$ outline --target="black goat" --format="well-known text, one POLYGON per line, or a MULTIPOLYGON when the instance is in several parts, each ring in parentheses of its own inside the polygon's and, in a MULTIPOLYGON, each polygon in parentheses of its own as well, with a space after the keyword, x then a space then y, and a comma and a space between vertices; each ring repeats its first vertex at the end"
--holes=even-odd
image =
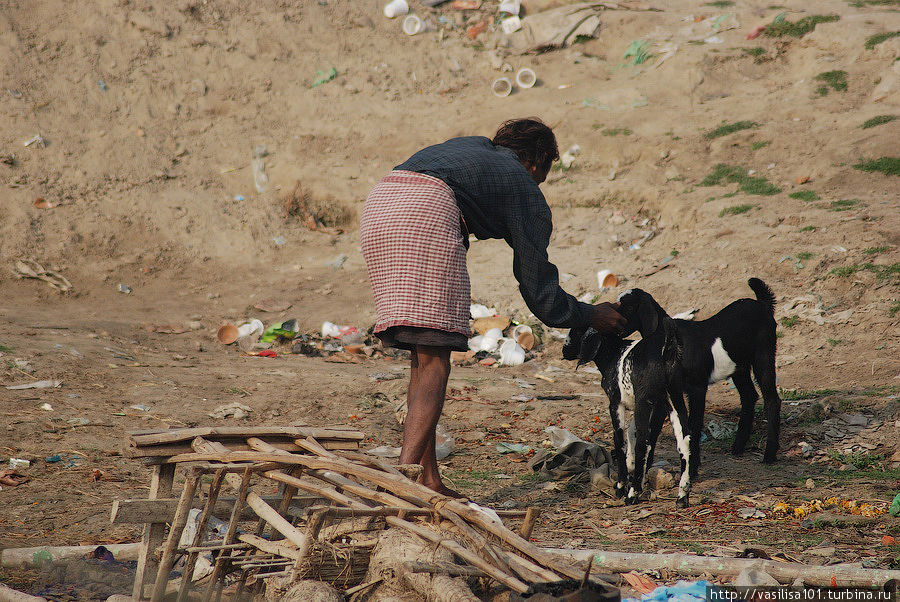
POLYGON ((675 323, 649 294, 639 289, 625 291, 619 298, 619 311, 627 320, 626 333, 640 331, 642 338, 637 341, 624 340, 616 336, 604 335, 592 328, 572 328, 563 349, 563 358, 579 359, 578 365, 594 360, 602 375, 602 386, 608 397, 618 472, 615 488, 618 497, 625 496, 625 504, 635 504, 643 488, 647 472, 652 464, 657 440, 666 416, 670 416, 682 462, 682 468, 677 503, 678 507, 687 507, 691 484, 690 457, 693 440, 684 432, 689 420, 682 389, 681 347, 675 323), (633 419, 626 426, 626 409, 633 412, 633 419))
POLYGON ((755 405, 759 397, 750 376, 751 368, 762 393, 768 425, 767 438, 763 459, 765 463, 775 462, 779 446, 781 401, 776 388, 775 356, 776 352, 776 322, 774 318, 775 297, 770 288, 759 278, 750 278, 747 283, 756 295, 756 299, 743 298, 733 302, 708 319, 696 322, 674 319, 683 347, 682 361, 684 390, 688 398, 690 413, 691 477, 696 477, 700 463, 700 435, 703 427, 707 388, 709 384, 731 377, 740 397, 741 405, 740 417, 732 452, 737 455, 743 453, 752 431, 755 405))

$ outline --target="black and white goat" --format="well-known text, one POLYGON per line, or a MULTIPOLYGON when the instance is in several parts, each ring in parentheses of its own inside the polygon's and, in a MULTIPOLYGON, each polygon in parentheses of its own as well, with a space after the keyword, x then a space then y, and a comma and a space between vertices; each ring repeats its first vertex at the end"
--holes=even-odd
POLYGON ((700 462, 700 436, 703 426, 708 385, 730 377, 739 393, 741 404, 740 416, 732 453, 737 455, 743 453, 752 431, 755 405, 759 397, 750 376, 752 370, 762 393, 767 421, 767 439, 763 459, 765 463, 775 462, 779 446, 781 401, 776 388, 775 356, 776 352, 776 322, 774 318, 775 297, 770 288, 759 278, 750 278, 747 285, 755 292, 756 299, 743 298, 733 302, 708 319, 699 321, 674 320, 683 346, 682 362, 684 389, 687 396, 690 412, 691 476, 696 477, 700 462))
POLYGON ((625 504, 635 504, 643 488, 647 472, 651 466, 658 437, 667 414, 672 422, 682 466, 677 503, 678 507, 687 507, 691 483, 691 436, 685 432, 690 422, 682 390, 681 347, 675 323, 649 294, 639 289, 633 289, 621 294, 619 312, 627 319, 626 333, 640 331, 642 337, 639 341, 624 340, 620 337, 602 334, 592 328, 572 328, 563 349, 563 358, 579 359, 578 365, 594 360, 602 375, 602 386, 608 397, 618 472, 616 491, 618 497, 625 496, 625 504), (626 410, 633 412, 632 420, 626 422, 626 410))

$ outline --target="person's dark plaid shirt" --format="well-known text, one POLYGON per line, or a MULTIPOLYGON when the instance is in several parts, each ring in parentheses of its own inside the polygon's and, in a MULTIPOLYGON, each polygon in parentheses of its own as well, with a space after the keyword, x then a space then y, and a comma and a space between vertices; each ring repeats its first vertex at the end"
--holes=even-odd
POLYGON ((514 251, 513 272, 524 300, 531 311, 548 326, 567 328, 589 325, 592 306, 578 301, 560 287, 557 267, 548 260, 547 248, 552 230, 551 211, 540 189, 512 150, 502 147, 495 147, 487 137, 472 136, 457 138, 423 149, 395 168, 430 175, 444 181, 453 191, 469 232, 480 239, 503 238, 514 251))

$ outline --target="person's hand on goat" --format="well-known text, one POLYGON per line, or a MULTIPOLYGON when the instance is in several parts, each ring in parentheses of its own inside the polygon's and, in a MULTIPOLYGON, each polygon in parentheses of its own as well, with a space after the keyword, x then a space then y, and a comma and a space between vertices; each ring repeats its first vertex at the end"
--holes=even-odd
POLYGON ((620 303, 609 303, 605 302, 593 306, 594 311, 592 316, 590 326, 602 333, 617 335, 623 334, 626 323, 625 319, 618 311, 620 303))

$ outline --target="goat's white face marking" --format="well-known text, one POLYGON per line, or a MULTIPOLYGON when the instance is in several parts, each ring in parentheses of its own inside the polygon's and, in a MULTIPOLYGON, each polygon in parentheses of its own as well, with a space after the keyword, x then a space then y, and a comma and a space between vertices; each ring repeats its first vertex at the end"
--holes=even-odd
POLYGON ((711 350, 713 357, 713 368, 709 378, 709 383, 711 384, 732 376, 736 368, 736 363, 730 357, 723 347, 721 338, 716 338, 712 346, 711 350))
POLYGON ((639 340, 631 343, 621 356, 619 360, 617 372, 621 402, 627 409, 632 410, 634 407, 634 390, 632 381, 633 361, 630 355, 634 348, 640 341, 639 340))

